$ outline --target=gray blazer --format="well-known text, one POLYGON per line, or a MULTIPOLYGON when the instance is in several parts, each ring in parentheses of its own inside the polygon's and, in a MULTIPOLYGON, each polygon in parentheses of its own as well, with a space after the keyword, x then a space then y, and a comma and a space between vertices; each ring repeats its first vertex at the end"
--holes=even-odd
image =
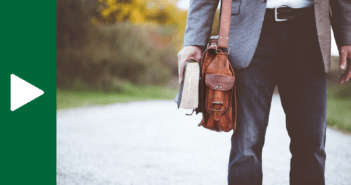
MULTIPOLYGON (((247 67, 250 63, 255 51, 258 42, 266 8, 266 0, 233 0, 231 21, 229 39, 229 46, 231 51, 228 56, 233 67, 237 69, 247 67)), ((330 26, 332 26, 337 44, 339 47, 345 45, 351 45, 351 0, 314 0, 315 4, 314 8, 319 42, 323 59, 325 70, 327 73, 330 69, 331 63, 331 31, 330 26)), ((206 46, 209 39, 215 12, 218 6, 219 0, 191 0, 188 12, 187 22, 184 40, 184 46, 191 45, 206 46)))

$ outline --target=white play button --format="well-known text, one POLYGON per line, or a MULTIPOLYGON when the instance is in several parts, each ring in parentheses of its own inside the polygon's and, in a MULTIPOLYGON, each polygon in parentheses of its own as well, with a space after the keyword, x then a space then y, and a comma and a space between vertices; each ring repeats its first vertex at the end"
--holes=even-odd
POLYGON ((15 75, 11 73, 11 111, 14 111, 19 108, 35 99, 40 96, 44 94, 44 91, 43 91, 15 75))

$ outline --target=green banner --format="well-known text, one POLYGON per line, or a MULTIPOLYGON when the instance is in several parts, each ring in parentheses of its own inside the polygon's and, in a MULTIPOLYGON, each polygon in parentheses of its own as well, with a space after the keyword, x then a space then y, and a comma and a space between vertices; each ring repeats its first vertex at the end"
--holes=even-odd
POLYGON ((0 184, 29 184, 44 185, 56 184, 56 1, 2 1, 0 14, 1 20, 1 29, 0 40, 1 46, 0 54, 1 58, 0 77, 1 90, 0 107, 1 120, 0 121, 0 184), (36 93, 36 89, 44 92, 31 101, 27 100, 30 96, 36 93), (16 102, 22 105, 12 111, 10 106, 16 102))

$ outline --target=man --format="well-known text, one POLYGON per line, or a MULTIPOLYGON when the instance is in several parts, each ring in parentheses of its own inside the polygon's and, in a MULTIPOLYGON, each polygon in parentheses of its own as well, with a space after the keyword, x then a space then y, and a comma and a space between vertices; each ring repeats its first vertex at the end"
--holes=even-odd
MULTIPOLYGON (((326 74, 330 68, 330 26, 332 26, 340 54, 340 69, 344 71, 347 67, 347 59, 351 59, 351 0, 267 0, 233 0, 229 40, 230 53, 228 57, 236 73, 238 107, 237 128, 232 137, 232 143, 228 168, 228 183, 238 185, 251 185, 262 184, 262 153, 273 91, 277 85, 280 94, 282 105, 286 115, 286 125, 288 133, 291 139, 290 150, 292 154, 290 176, 290 184, 297 185, 325 185, 324 173, 326 156, 325 152, 326 126, 326 74)), ((214 16, 219 0, 191 0, 188 15, 183 49, 178 53, 179 73, 179 79, 182 80, 185 61, 192 58, 201 62, 203 50, 209 39, 214 16)), ((340 77, 339 83, 343 83, 351 78, 351 65, 340 77)))

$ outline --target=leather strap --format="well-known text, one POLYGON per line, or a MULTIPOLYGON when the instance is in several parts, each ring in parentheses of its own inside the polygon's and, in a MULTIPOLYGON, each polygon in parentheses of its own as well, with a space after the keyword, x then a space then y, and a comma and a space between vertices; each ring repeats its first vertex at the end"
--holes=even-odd
POLYGON ((221 9, 222 7, 220 22, 220 28, 218 42, 218 47, 222 48, 226 48, 228 47, 229 37, 230 26, 231 18, 232 0, 223 0, 221 9))

